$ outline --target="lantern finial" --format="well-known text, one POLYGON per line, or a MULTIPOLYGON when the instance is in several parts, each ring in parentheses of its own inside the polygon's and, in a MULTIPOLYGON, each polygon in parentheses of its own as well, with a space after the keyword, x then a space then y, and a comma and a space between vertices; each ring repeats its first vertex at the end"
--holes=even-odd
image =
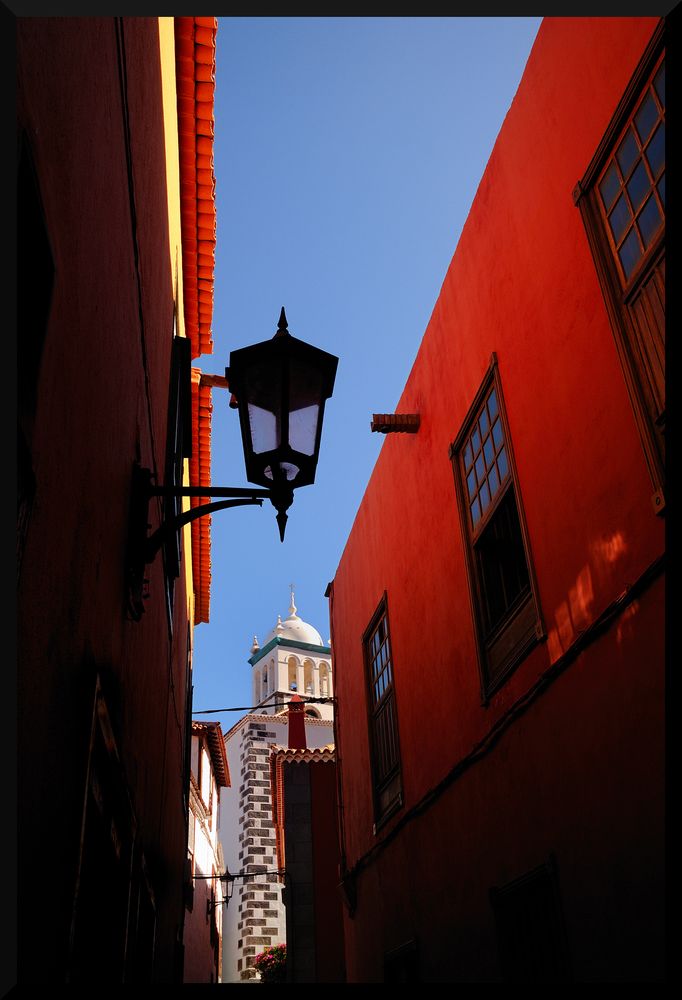
POLYGON ((289 333, 288 328, 287 320, 285 312, 284 306, 282 306, 280 315, 278 323, 278 327, 275 336, 281 336, 289 333))

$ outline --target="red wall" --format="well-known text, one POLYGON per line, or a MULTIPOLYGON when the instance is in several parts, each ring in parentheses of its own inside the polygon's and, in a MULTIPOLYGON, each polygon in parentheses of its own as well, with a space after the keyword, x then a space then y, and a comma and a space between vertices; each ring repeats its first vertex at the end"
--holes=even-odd
MULTIPOLYGON (((665 524, 651 512, 653 492, 583 225, 572 197, 659 19, 653 18, 550 18, 543 21, 524 76, 490 159, 396 412, 420 412, 419 433, 387 435, 335 576, 330 605, 338 703, 337 739, 346 861, 349 869, 400 823, 400 818, 470 752, 584 629, 663 552, 665 524), (463 545, 448 448, 457 434, 496 352, 546 634, 486 706, 482 706, 463 545), (378 836, 374 837, 362 636, 385 590, 388 596, 405 806, 378 836)), ((402 944, 417 927, 428 951, 446 926, 441 946, 462 954, 461 978, 499 977, 492 945, 487 888, 519 875, 552 849, 562 854, 574 895, 567 902, 581 975, 598 978, 620 958, 634 977, 659 966, 657 948, 637 957, 602 926, 590 947, 586 927, 595 922, 588 882, 610 916, 618 911, 624 883, 633 880, 627 915, 651 944, 646 924, 659 930, 662 769, 662 588, 660 584, 618 626, 583 655, 492 751, 366 869, 358 881, 358 910, 346 923, 349 982, 379 979, 383 952, 402 944), (451 942, 455 926, 462 945, 451 942), (609 958, 597 954, 600 940, 609 958)), ((436 979, 445 972, 434 951, 428 964, 436 979)))
POLYGON ((211 882, 207 879, 195 879, 192 910, 186 914, 183 939, 185 948, 184 977, 184 984, 202 984, 217 983, 218 979, 216 952, 211 942, 211 922, 213 915, 207 917, 207 905, 211 900, 211 882))
POLYGON ((337 983, 345 981, 345 971, 341 898, 338 890, 339 874, 338 832, 337 827, 336 765, 328 762, 319 763, 311 762, 309 766, 311 793, 311 828, 313 859, 316 983, 337 983))
POLYGON ((30 18, 17 21, 18 125, 25 130, 33 152, 55 264, 55 283, 40 375, 32 460, 38 488, 25 544, 18 597, 20 826, 20 981, 60 981, 64 974, 79 845, 87 750, 95 673, 103 677, 118 747, 137 822, 137 842, 145 851, 157 904, 156 979, 170 982, 182 920, 182 868, 186 844, 182 789, 187 620, 183 578, 178 579, 172 638, 166 616, 161 556, 149 570, 151 596, 141 623, 126 616, 124 568, 132 462, 163 470, 174 303, 169 239, 158 32, 156 18, 124 19, 124 57, 120 64, 115 18, 30 18), (125 69, 132 173, 128 174, 120 66, 125 69))

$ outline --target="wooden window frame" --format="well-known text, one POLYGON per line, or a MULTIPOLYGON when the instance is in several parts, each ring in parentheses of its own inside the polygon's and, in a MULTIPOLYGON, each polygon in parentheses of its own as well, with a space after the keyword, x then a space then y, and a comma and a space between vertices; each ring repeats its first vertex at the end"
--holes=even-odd
POLYGON ((385 591, 362 637, 362 642, 367 692, 367 708, 372 790, 375 820, 373 831, 375 833, 403 806, 402 770, 397 707, 395 693, 395 666, 391 632, 388 613, 387 593, 385 591), (386 633, 389 642, 388 655, 391 671, 390 683, 384 688, 376 707, 374 703, 372 673, 372 659, 369 648, 369 643, 383 620, 386 633), (392 704, 393 717, 392 733, 395 744, 395 763, 387 775, 382 778, 378 777, 377 728, 377 719, 392 704), (384 806, 381 802, 381 796, 395 784, 394 792, 384 806))
MULTIPOLYGON (((641 257, 629 278, 625 280, 615 256, 615 245, 603 218, 598 187, 658 70, 665 60, 665 19, 662 19, 651 38, 597 149, 584 175, 574 188, 573 199, 580 211, 608 315, 653 488, 652 505, 658 515, 665 510, 665 403, 660 372, 656 373, 662 358, 660 338, 664 336, 664 327, 652 312, 654 308, 646 290, 654 283, 656 308, 660 308, 660 294, 663 293, 663 311, 665 306, 665 212, 663 208, 663 225, 641 257), (636 319, 635 308, 647 311, 646 331, 636 319)), ((665 124, 665 106, 661 121, 665 124)))
POLYGON ((491 697, 505 682, 518 665, 545 634, 541 612, 528 532, 522 501, 496 355, 493 353, 490 364, 473 402, 449 451, 453 469, 465 557, 467 580, 474 623, 482 705, 487 705, 491 697), (501 620, 487 629, 484 620, 485 597, 478 562, 476 547, 510 493, 514 500, 528 578, 527 590, 512 601, 501 620), (507 456, 508 470, 494 497, 474 530, 469 509, 463 451, 471 433, 493 388, 496 395, 505 451, 507 456))

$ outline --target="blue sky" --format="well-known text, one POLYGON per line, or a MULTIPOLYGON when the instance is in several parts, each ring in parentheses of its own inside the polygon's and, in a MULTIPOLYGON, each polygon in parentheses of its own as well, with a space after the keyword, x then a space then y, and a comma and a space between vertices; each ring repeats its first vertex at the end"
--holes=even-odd
MULTIPOLYGON (((334 575, 384 436, 370 431, 371 413, 394 412, 496 138, 515 93, 540 23, 541 18, 397 17, 249 18, 220 18, 217 36, 215 147, 217 227, 214 353, 194 362, 205 371, 223 375, 230 351, 271 338, 284 305, 291 334, 340 357, 334 394, 327 404, 316 483, 296 491, 284 542, 280 544, 273 506, 235 508, 213 514, 210 622, 196 627, 194 655, 194 713, 200 717, 205 710, 251 705, 250 648, 255 633, 261 642, 280 616, 287 617, 292 582, 299 614, 328 638, 328 605, 323 593, 334 575)), ((237 412, 229 409, 227 393, 213 390, 212 484, 243 487, 246 483, 237 412)), ((212 714, 228 730, 243 712, 212 714)))

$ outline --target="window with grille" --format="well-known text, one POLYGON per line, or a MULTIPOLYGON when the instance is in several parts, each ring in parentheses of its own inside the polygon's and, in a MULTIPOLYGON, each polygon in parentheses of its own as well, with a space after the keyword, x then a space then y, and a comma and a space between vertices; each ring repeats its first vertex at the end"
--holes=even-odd
POLYGON ((653 508, 661 513, 665 506, 665 146, 665 99, 664 20, 660 22, 585 174, 574 190, 574 200, 580 209, 616 343, 653 487, 653 508))
POLYGON ((491 367, 457 438, 450 449, 459 503, 476 631, 483 698, 487 699, 542 634, 542 629, 532 573, 527 539, 515 475, 496 359, 494 357, 491 367))
POLYGON ((664 223, 665 210, 665 67, 662 63, 645 90, 636 111, 627 126, 597 185, 599 207, 618 267, 622 285, 627 284, 644 258, 664 223))
POLYGON ((400 755, 393 671, 393 661, 389 629, 386 594, 384 596, 363 637, 369 696, 370 742, 375 814, 377 824, 386 819, 402 804, 402 793, 400 755))

